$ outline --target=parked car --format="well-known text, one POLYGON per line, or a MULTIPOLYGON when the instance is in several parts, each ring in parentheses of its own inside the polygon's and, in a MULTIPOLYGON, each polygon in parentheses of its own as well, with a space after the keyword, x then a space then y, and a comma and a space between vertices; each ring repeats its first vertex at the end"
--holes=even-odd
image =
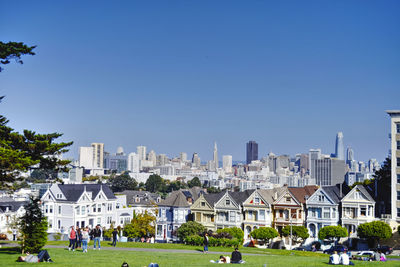
POLYGON ((357 253, 357 256, 368 256, 372 257, 374 255, 374 251, 361 251, 357 253))
POLYGON ((331 254, 335 251, 339 252, 338 253, 347 251, 348 250, 346 246, 342 245, 335 245, 330 248, 323 251, 323 253, 327 254, 331 254))
POLYGON ((383 253, 387 255, 392 253, 393 252, 393 248, 389 246, 379 246, 381 247, 374 248, 373 251, 381 251, 383 253))

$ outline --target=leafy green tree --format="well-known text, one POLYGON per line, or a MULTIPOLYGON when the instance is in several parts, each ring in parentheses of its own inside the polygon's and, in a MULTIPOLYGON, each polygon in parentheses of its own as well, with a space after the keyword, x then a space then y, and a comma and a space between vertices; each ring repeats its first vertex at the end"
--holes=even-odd
POLYGON ((47 232, 48 226, 46 217, 43 214, 42 210, 40 206, 40 199, 31 197, 29 203, 24 206, 25 210, 25 214, 21 217, 19 225, 20 230, 22 239, 20 243, 22 251, 22 253, 27 252, 34 253, 38 253, 45 245, 47 241, 47 232))
POLYGON ((290 237, 291 231, 291 227, 292 229, 292 240, 295 242, 301 242, 309 237, 308 229, 304 226, 288 226, 290 225, 283 227, 282 232, 282 233, 285 237, 288 236, 290 237))
POLYGON ((125 174, 118 175, 110 178, 107 182, 113 192, 121 192, 125 190, 136 190, 138 185, 138 184, 135 179, 131 178, 128 173, 123 173, 125 174))
POLYGON ((206 228, 201 224, 197 222, 191 221, 188 222, 183 224, 178 228, 177 233, 178 238, 182 241, 184 241, 186 237, 193 235, 200 235, 206 232, 206 228))
POLYGON ((125 225, 123 231, 126 236, 131 238, 142 237, 154 236, 155 234, 155 222, 156 218, 152 215, 147 212, 139 214, 134 214, 134 218, 132 219, 130 224, 125 225))
POLYGON ((232 228, 227 228, 219 229, 218 228, 217 233, 226 233, 230 235, 234 238, 237 238, 240 244, 243 244, 244 238, 244 233, 242 229, 237 227, 230 227, 232 228))
POLYGON ((178 181, 172 181, 168 183, 168 180, 166 184, 167 191, 166 191, 167 193, 181 189, 187 188, 187 186, 184 182, 178 181))
POLYGON ((196 187, 201 187, 201 182, 199 178, 198 177, 194 177, 192 180, 188 181, 188 184, 189 188, 195 187, 198 186, 196 187))
MULTIPOLYGON (((18 63, 23 64, 23 60, 22 62, 21 57, 23 55, 36 55, 33 51, 33 49, 37 46, 28 46, 26 45, 22 42, 11 42, 5 43, 0 41, 0 64, 5 65, 10 63, 10 60, 14 60, 18 63)), ((0 67, 0 72, 4 69, 0 67)))
POLYGON ((361 238, 365 238, 371 241, 379 243, 381 239, 387 239, 391 237, 392 235, 392 231, 390 226, 386 223, 382 221, 372 221, 374 222, 364 223, 358 226, 357 231, 357 235, 361 238))
POLYGON ((255 229, 249 234, 255 239, 260 240, 267 244, 269 241, 270 240, 278 236, 279 234, 276 229, 275 229, 271 227, 261 227, 256 229, 255 229))
POLYGON ((151 174, 153 175, 150 175, 145 184, 145 186, 146 190, 153 193, 160 192, 164 192, 166 185, 165 181, 160 176, 156 174, 151 174))
POLYGON ((334 241, 336 242, 339 238, 346 237, 348 236, 348 232, 346 228, 339 225, 337 226, 326 226, 321 228, 318 233, 318 238, 321 240, 326 240, 334 241))

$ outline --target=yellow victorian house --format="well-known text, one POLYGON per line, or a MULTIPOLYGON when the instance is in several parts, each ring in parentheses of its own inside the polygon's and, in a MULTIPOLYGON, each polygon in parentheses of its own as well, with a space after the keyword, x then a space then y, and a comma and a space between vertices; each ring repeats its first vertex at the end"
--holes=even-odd
POLYGON ((223 191, 222 193, 212 194, 203 194, 192 204, 191 208, 191 212, 193 217, 193 221, 195 221, 201 224, 207 228, 207 230, 217 231, 216 230, 215 216, 216 214, 214 208, 214 204, 224 195, 223 191))

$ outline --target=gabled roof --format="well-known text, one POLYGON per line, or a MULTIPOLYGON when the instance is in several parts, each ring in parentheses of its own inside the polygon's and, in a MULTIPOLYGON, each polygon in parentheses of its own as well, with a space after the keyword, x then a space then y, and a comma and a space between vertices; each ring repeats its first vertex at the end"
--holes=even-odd
POLYGON ((308 186, 302 187, 293 187, 289 188, 289 190, 292 194, 299 202, 304 204, 309 197, 318 189, 318 186, 312 185, 308 186))
POLYGON ((348 198, 346 197, 352 194, 352 193, 358 189, 363 195, 365 195, 368 200, 375 203, 375 201, 365 188, 363 185, 357 185, 347 194, 346 194, 344 198, 348 198))
POLYGON ((225 195, 225 191, 223 191, 219 193, 205 194, 204 197, 207 201, 211 207, 214 207, 217 202, 225 195))
POLYGON ((238 205, 242 205, 251 195, 255 190, 253 189, 249 190, 247 190, 240 192, 228 192, 235 201, 238 205))
POLYGON ((146 191, 126 190, 125 191, 117 193, 115 194, 120 194, 125 195, 127 199, 127 203, 131 205, 152 205, 152 204, 157 202, 157 199, 160 198, 160 195, 146 191), (139 202, 134 201, 137 197, 139 200, 139 202))
POLYGON ((264 199, 266 201, 271 205, 285 192, 286 188, 287 187, 278 187, 280 188, 266 189, 261 189, 257 190, 264 199))
POLYGON ((180 207, 188 207, 192 205, 188 202, 187 196, 186 198, 185 194, 181 191, 183 190, 177 190, 179 191, 174 191, 164 200, 162 201, 157 205, 161 206, 180 207))
POLYGON ((111 190, 107 185, 101 184, 59 184, 57 185, 64 195, 66 199, 66 201, 70 201, 74 202, 78 201, 78 200, 84 191, 85 190, 89 192, 92 192, 92 200, 94 200, 100 191, 101 190, 102 190, 108 199, 116 199, 113 192, 111 190))
POLYGON ((0 210, 4 212, 5 212, 7 208, 8 206, 9 211, 14 212, 16 212, 20 207, 25 205, 28 204, 28 201, 2 201, 4 202, 0 202, 0 210))
POLYGON ((347 194, 348 194, 350 190, 349 190, 348 186, 337 184, 338 185, 330 186, 323 186, 322 188, 335 203, 339 203, 342 198, 347 194), (341 186, 342 188, 341 190, 340 188, 341 186), (342 190, 342 194, 340 191, 342 190))

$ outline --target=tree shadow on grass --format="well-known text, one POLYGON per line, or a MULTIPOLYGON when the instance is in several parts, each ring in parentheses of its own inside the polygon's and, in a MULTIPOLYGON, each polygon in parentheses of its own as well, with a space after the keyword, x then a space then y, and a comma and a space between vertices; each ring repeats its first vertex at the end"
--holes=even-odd
POLYGON ((21 250, 20 247, 7 247, 3 248, 0 248, 0 254, 21 254, 21 250))

